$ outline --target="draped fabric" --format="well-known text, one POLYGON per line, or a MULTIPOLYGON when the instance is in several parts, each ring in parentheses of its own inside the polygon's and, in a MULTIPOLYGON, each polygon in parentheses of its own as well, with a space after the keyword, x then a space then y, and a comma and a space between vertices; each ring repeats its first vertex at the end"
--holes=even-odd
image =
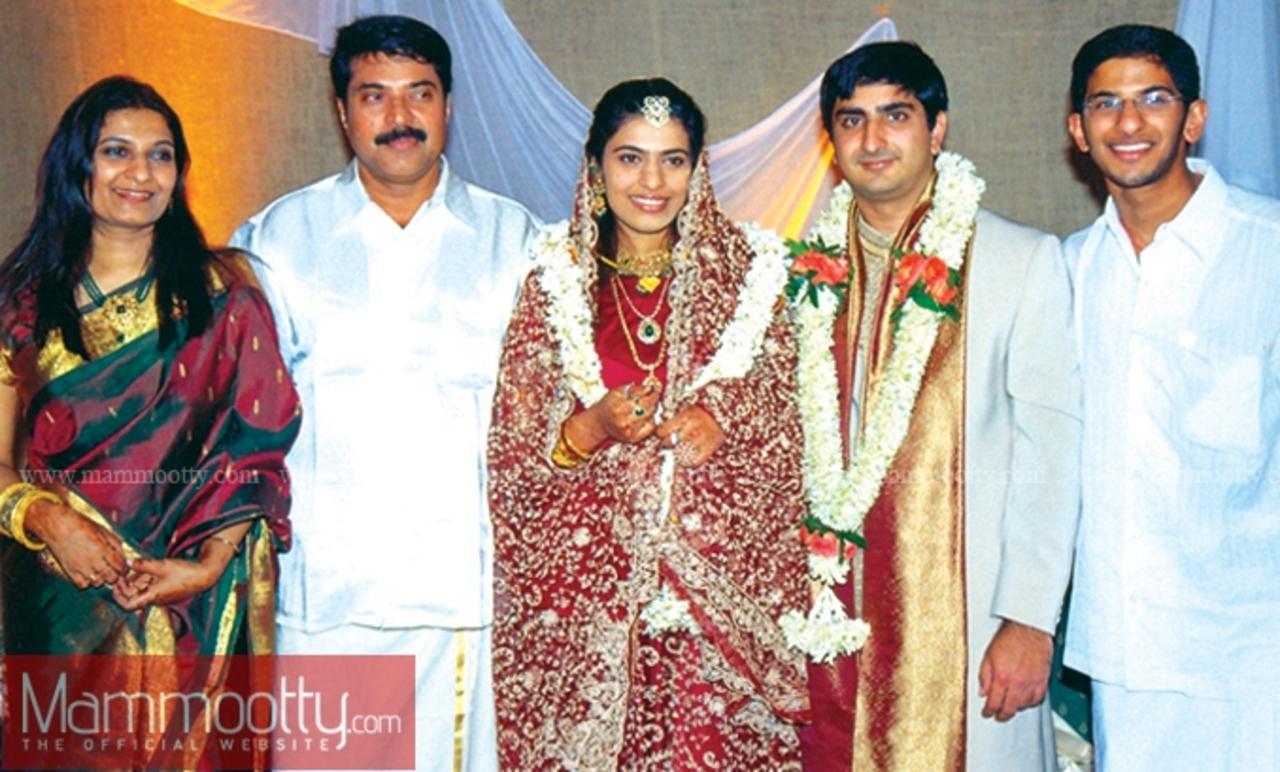
MULTIPOLYGON (((705 153, 691 181, 690 202, 682 209, 664 326, 668 344, 660 414, 668 416, 696 403, 723 427, 726 441, 706 463, 696 468, 676 467, 671 479, 669 513, 661 507, 663 455, 658 438, 600 448, 587 464, 563 470, 548 459, 562 422, 577 408, 549 317, 553 313, 543 269, 528 278, 506 338, 490 436, 489 461, 496 558, 494 662, 499 754, 504 769, 798 769, 799 747, 794 726, 809 715, 803 660, 786 646, 776 620, 784 610, 807 602, 804 555, 793 528, 803 513, 799 416, 795 404, 795 346, 784 319, 773 312, 762 350, 747 375, 694 388, 691 383, 715 353, 751 264, 752 252, 742 232, 719 211, 707 181, 705 153), (698 631, 653 632, 639 616, 662 586, 687 604, 698 631)), ((595 308, 590 323, 606 386, 615 387, 641 373, 619 364, 633 358, 618 327, 628 316, 601 286, 592 252, 598 227, 587 211, 590 183, 584 169, 571 233, 582 257, 572 268, 595 308)))
MULTIPOLYGON (((449 42, 454 61, 453 118, 447 150, 450 160, 464 177, 523 203, 547 222, 567 218, 582 142, 591 114, 554 76, 519 33, 498 0, 318 0, 302 4, 288 0, 174 0, 193 9, 228 20, 259 26, 317 42, 321 51, 328 54, 337 28, 362 15, 401 14, 418 18, 434 26, 449 42)), ((792 237, 801 232, 826 203, 835 182, 831 146, 822 128, 818 110, 820 76, 757 125, 711 146, 711 169, 722 208, 735 219, 754 221, 792 237)), ((865 31, 849 49, 868 42, 898 39, 893 21, 883 18, 865 31)))
POLYGON ((1192 152, 1210 161, 1228 182, 1272 197, 1280 197, 1280 4, 1272 0, 1180 0, 1176 31, 1195 48, 1202 72, 1201 96, 1207 100, 1210 109, 1205 134, 1192 152))
MULTIPOLYGON (((72 508, 122 539, 127 557, 196 559, 203 539, 235 523, 254 521, 241 549, 212 588, 184 601, 131 614, 117 606, 108 587, 77 590, 48 550, 33 552, 5 538, 0 559, 3 587, 5 653, 42 655, 94 655, 270 653, 273 649, 275 552, 289 546, 288 485, 282 460, 300 425, 297 397, 280 361, 270 312, 263 297, 240 277, 251 276, 246 267, 230 262, 219 270, 210 326, 199 336, 157 349, 156 309, 148 296, 130 306, 133 285, 120 289, 82 317, 87 347, 96 355, 87 362, 63 347, 59 331, 50 332, 42 346, 34 343, 34 292, 20 295, 4 315, 3 377, 20 392, 27 438, 26 477, 58 493, 72 508), (115 335, 100 335, 120 318, 115 335)), ((143 689, 219 689, 226 660, 209 658, 191 672, 169 658, 130 657, 111 660, 117 668, 141 668, 125 679, 143 689)), ((140 766, 190 766, 192 759, 140 759, 140 766)), ((110 683, 119 683, 120 673, 103 673, 110 683)))
MULTIPOLYGON (((859 771, 904 769, 963 770, 965 765, 966 603, 964 568, 964 417, 965 319, 941 323, 914 405, 909 431, 862 526, 868 548, 861 554, 861 597, 852 598, 874 632, 851 666, 843 662, 813 681, 816 701, 830 688, 824 679, 835 674, 842 689, 856 690, 852 768, 859 771)), ((866 383, 859 426, 867 425, 893 344, 892 270, 884 278, 880 307, 863 307, 864 287, 850 293, 848 307, 838 320, 833 342, 839 366, 841 405, 852 402, 854 362, 864 315, 873 316, 866 348, 866 383)), ((899 236, 898 243, 907 250, 930 207, 926 197, 899 236)), ((855 277, 867 274, 855 231, 848 236, 855 277)), ((856 210, 849 215, 849 223, 857 223, 856 210)), ((847 704, 849 695, 832 698, 847 704)), ((845 436, 846 448, 856 439, 845 436)))

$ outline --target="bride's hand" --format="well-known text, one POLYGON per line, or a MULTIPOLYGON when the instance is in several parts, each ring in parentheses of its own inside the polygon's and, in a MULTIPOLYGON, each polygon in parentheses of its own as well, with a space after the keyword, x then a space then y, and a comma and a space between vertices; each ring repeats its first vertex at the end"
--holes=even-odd
POLYGON ((608 439, 631 444, 639 442, 651 436, 655 429, 653 414, 661 394, 660 388, 643 386, 629 383, 611 390, 600 400, 566 421, 564 428, 566 437, 573 446, 587 453, 591 453, 608 439))
POLYGON ((725 439, 724 431, 713 417, 702 407, 694 405, 682 409, 655 429, 665 446, 674 449, 676 460, 683 466, 690 467, 702 465, 720 448, 725 439))

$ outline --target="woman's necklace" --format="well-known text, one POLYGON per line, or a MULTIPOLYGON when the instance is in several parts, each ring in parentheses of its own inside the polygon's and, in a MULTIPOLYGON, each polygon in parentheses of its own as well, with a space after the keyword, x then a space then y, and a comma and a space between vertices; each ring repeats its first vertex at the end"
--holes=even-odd
MULTIPOLYGON (((616 273, 610 279, 613 286, 615 297, 620 293, 626 305, 639 319, 635 328, 635 337, 641 342, 647 345, 654 345, 663 337, 663 329, 657 318, 664 304, 671 282, 666 283, 652 310, 647 314, 643 312, 636 306, 619 279, 616 273)), ((626 320, 620 304, 618 312, 625 328, 626 320)))
POLYGON ((653 389, 660 388, 661 383, 654 373, 665 359, 666 339, 662 334, 661 326, 654 319, 664 303, 670 282, 667 285, 650 315, 642 315, 632 304, 632 310, 641 316, 641 321, 637 327, 637 338, 649 345, 660 340, 659 350, 653 362, 646 363, 640 357, 625 316, 623 303, 620 297, 619 282, 616 274, 611 277, 610 285, 619 315, 620 323, 633 362, 647 374, 642 383, 645 387, 653 389), (651 340, 645 339, 646 325, 651 325, 654 330, 649 332, 651 340))
POLYGON ((643 253, 633 253, 619 248, 615 258, 611 259, 602 255, 598 256, 599 260, 620 275, 638 277, 637 288, 642 294, 649 294, 661 283, 663 275, 669 271, 672 261, 672 250, 670 246, 665 246, 659 249, 643 253))

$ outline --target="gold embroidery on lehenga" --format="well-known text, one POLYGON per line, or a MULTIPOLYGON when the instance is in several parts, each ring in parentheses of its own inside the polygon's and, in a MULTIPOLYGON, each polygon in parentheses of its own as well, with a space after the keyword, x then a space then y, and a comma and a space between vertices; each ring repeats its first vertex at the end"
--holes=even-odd
MULTIPOLYGON (((768 758, 769 769, 799 769, 795 724, 808 709, 804 662, 785 646, 776 621, 784 609, 804 604, 808 593, 802 548, 792 529, 803 511, 800 428, 794 400, 794 344, 784 318, 775 318, 752 372, 730 385, 715 383, 690 396, 687 386, 715 352, 750 263, 749 250, 737 229, 701 234, 699 223, 727 223, 714 204, 705 176, 695 173, 688 206, 682 211, 671 277, 667 383, 661 403, 662 417, 693 403, 705 408, 726 430, 729 441, 704 467, 676 469, 671 509, 674 520, 661 518, 660 460, 656 438, 634 446, 614 444, 597 451, 589 464, 562 470, 549 461, 561 424, 575 409, 547 322, 547 300, 536 273, 529 278, 507 336, 490 437, 490 498, 496 548, 494 666, 501 754, 510 766, 584 769, 736 768, 768 758), (685 592, 716 634, 648 636, 638 614, 666 579, 685 592), (715 750, 697 746, 700 730, 722 738, 715 750)), ((588 299, 595 300, 596 264, 589 260, 580 265, 588 299)), ((593 220, 575 220, 576 238, 595 244, 593 220)), ((589 186, 579 184, 579 208, 589 205, 589 186)))

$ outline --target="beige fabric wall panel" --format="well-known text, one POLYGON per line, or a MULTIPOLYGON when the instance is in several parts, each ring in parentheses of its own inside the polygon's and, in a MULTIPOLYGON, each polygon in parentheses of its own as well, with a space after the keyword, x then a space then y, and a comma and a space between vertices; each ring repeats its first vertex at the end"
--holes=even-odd
MULTIPOLYGON (((326 61, 311 42, 206 17, 168 0, 4 0, 0 47, 4 52, 0 97, 8 108, 0 138, 0 176, 11 196, 0 209, 0 250, 10 250, 31 218, 36 164, 60 112, 73 96, 97 78, 122 71, 153 83, 185 120, 193 155, 192 185, 195 208, 212 241, 225 242, 236 224, 276 195, 337 170, 347 157, 331 106, 326 61)), ((1178 0, 969 0, 906 0, 885 4, 903 38, 920 42, 936 59, 947 77, 952 99, 950 148, 971 156, 989 183, 988 206, 1061 235, 1082 226, 1099 211, 1086 186, 1074 178, 1064 123, 1070 58, 1085 39, 1110 24, 1135 21, 1173 26, 1178 0)), ((707 112, 713 139, 724 139, 762 119, 817 75, 878 17, 880 3, 807 0, 505 0, 512 19, 553 72, 589 107, 612 82, 648 74, 667 75, 691 92, 707 112)))
POLYGON ((694 95, 707 114, 713 141, 728 137, 762 119, 819 74, 887 9, 902 39, 918 42, 934 57, 947 79, 952 105, 948 148, 970 156, 989 184, 985 203, 1011 217, 1062 235, 1082 226, 1098 214, 1098 203, 1073 173, 1069 141, 1064 127, 1071 58, 1085 39, 1117 23, 1138 22, 1173 27, 1178 0, 908 0, 880 3, 869 0, 772 0, 768 2, 697 0, 505 0, 508 13, 542 59, 576 96, 589 106, 616 80, 653 74, 668 76, 694 95))

